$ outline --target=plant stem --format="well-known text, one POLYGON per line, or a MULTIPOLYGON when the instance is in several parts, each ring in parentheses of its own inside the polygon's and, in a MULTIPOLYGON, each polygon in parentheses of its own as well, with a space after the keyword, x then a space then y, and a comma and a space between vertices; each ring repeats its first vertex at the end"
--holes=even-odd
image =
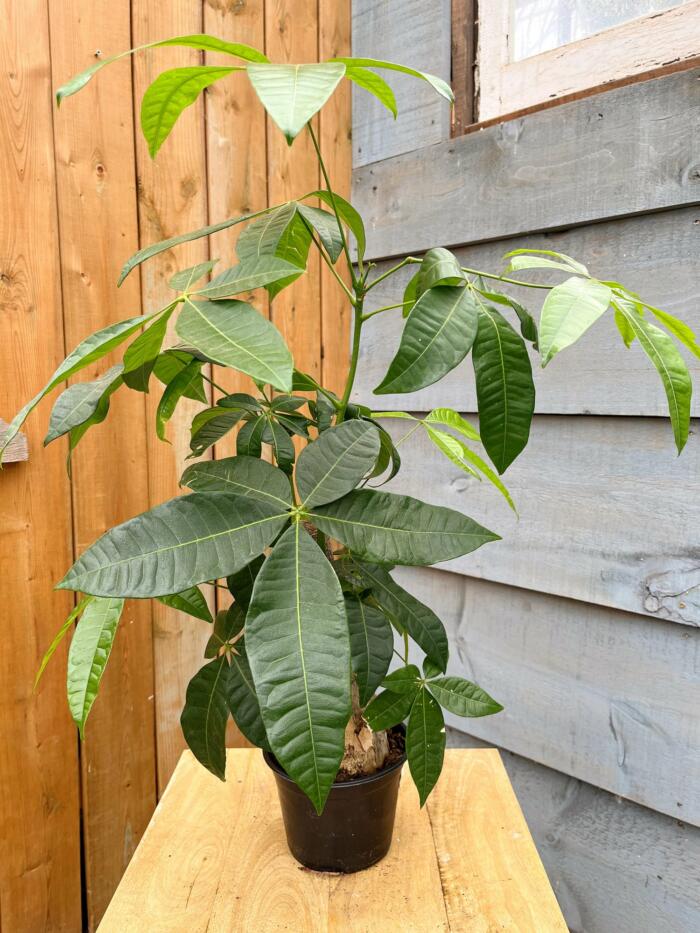
POLYGON ((224 396, 231 394, 229 392, 220 386, 213 380, 202 372, 201 374, 203 379, 207 382, 224 396))
POLYGON ((532 283, 490 273, 465 267, 461 267, 462 271, 473 275, 503 282, 530 288, 546 289, 550 290, 553 286, 544 284, 532 283))
MULTIPOLYGON (((353 294, 348 288, 346 284, 335 268, 332 262, 321 245, 310 230, 312 239, 318 250, 323 260, 351 302, 354 302, 355 298, 353 294)), ((304 223, 309 226, 304 219, 304 223)))
POLYGON ((419 263, 422 261, 415 257, 410 256, 403 259, 396 265, 380 275, 369 284, 366 286, 365 291, 367 292, 382 281, 401 269, 407 265, 419 263))
POLYGON ((338 410, 337 422, 341 423, 344 419, 345 414, 355 379, 359 357, 360 343, 363 320, 363 314, 362 312, 364 297, 361 293, 355 298, 351 356, 348 374, 344 390, 338 410))
POLYGON ((409 640, 407 631, 404 630, 403 634, 404 648, 404 661, 405 665, 408 665, 409 651, 409 640))
POLYGON ((367 313, 363 315, 363 322, 369 319, 375 315, 379 314, 385 311, 404 307, 413 301, 409 299, 398 303, 387 305, 367 313))

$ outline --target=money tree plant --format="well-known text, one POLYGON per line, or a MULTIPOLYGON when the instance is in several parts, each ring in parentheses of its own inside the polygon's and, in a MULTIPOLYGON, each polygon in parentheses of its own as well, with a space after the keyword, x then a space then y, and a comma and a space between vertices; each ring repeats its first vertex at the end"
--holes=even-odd
MULTIPOLYGON (((402 72, 426 82, 450 103, 452 91, 440 78, 385 61, 349 57, 302 65, 274 64, 256 49, 197 34, 154 43, 225 53, 232 63, 165 70, 145 91, 140 125, 154 158, 183 110, 215 81, 249 79, 267 113, 291 145, 300 133, 309 133, 326 186, 293 200, 154 243, 127 260, 119 284, 140 264, 183 243, 242 224, 235 266, 218 272, 212 260, 172 275, 172 298, 162 309, 115 323, 85 338, 63 361, 44 388, 17 414, 3 440, 6 446, 44 395, 122 345, 124 359, 93 381, 73 383, 58 396, 51 411, 45 444, 67 435, 69 455, 89 429, 106 419, 112 394, 163 385, 154 428, 163 440, 167 423, 183 397, 203 403, 191 424, 191 463, 180 481, 189 491, 109 530, 80 556, 57 586, 83 594, 42 661, 42 671, 63 636, 74 627, 68 658, 68 702, 81 736, 112 647, 125 599, 157 599, 211 625, 203 666, 188 686, 181 722, 187 743, 201 763, 221 779, 225 777, 225 729, 229 714, 253 744, 270 750, 320 813, 341 765, 352 775, 379 770, 387 756, 387 731, 406 720, 405 746, 410 770, 423 804, 440 775, 445 744, 443 709, 460 716, 485 716, 502 709, 482 687, 447 673, 448 639, 437 614, 400 586, 391 575, 395 565, 428 565, 458 557, 500 537, 460 512, 379 488, 399 472, 400 459, 389 419, 411 421, 410 432, 421 429, 456 469, 486 479, 514 506, 501 476, 527 444, 535 402, 529 343, 545 366, 607 312, 612 313, 626 347, 636 341, 661 376, 679 453, 688 438, 691 380, 675 341, 700 356, 694 335, 686 325, 616 282, 598 280, 577 260, 548 250, 515 249, 502 273, 465 268, 454 254, 440 247, 403 259, 379 275, 366 259, 364 221, 352 205, 332 189, 311 120, 345 78, 374 95, 396 116, 395 95, 382 74, 402 72), (340 396, 297 368, 280 332, 250 303, 235 296, 265 288, 271 299, 305 273, 310 250, 317 250, 352 307, 353 323, 347 380, 340 396), (383 411, 350 402, 363 332, 377 314, 406 318, 394 357, 374 394, 414 392, 443 378, 471 352, 479 411, 478 429, 453 410, 439 407, 420 419, 402 411, 383 411), (374 288, 408 265, 416 271, 390 306, 367 309, 374 288), (211 377, 210 363, 251 376, 256 392, 227 394, 211 377), (547 290, 539 322, 507 292, 513 284, 547 290), (201 586, 225 585, 234 601, 212 619, 201 586), (236 430, 236 457, 199 459, 227 433, 236 430), (562 273, 555 286, 524 281, 517 273, 538 269, 562 273), (409 638, 423 654, 422 670, 409 661, 409 638), (401 663, 389 674, 393 656, 401 663)), ((98 62, 58 90, 58 102, 83 88, 99 69, 126 54, 98 62)))

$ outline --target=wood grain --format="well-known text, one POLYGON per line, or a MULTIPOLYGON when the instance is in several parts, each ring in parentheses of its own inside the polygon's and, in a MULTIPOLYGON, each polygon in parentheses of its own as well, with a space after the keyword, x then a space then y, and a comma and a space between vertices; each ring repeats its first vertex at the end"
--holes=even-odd
MULTIPOLYGON (((3 931, 69 931, 81 929, 80 882, 79 766, 76 734, 65 703, 65 645, 59 649, 36 694, 31 689, 41 658, 72 606, 72 594, 51 589, 72 562, 71 502, 62 449, 56 444, 41 455, 0 472, 0 572, 3 582, 0 653, 0 680, 3 690, 3 709, 0 718, 0 833, 4 845, 0 864, 0 914, 3 931)), ((65 354, 60 279, 55 173, 52 140, 52 100, 47 6, 42 0, 2 4, 3 26, 0 36, 0 164, 2 168, 3 222, 0 226, 0 308, 4 337, 0 344, 0 412, 7 421, 44 385, 65 354)), ((45 408, 27 421, 25 432, 32 450, 40 451, 48 414, 45 408)))
POLYGON ((395 571, 403 586, 436 611, 447 628, 450 641, 450 672, 478 683, 506 708, 498 715, 468 721, 448 714, 447 722, 461 730, 648 807, 696 825, 700 824, 700 768, 695 751, 700 740, 700 688, 694 667, 700 631, 649 618, 426 568, 395 571))
MULTIPOLYGON (((527 451, 510 467, 504 479, 520 512, 517 521, 495 489, 458 470, 418 433, 401 447, 402 471, 386 489, 428 499, 435 504, 458 509, 502 535, 503 539, 441 566, 461 574, 638 613, 695 627, 700 626, 700 580, 697 556, 697 498, 700 449, 697 423, 682 457, 676 457, 670 426, 662 419, 573 418, 536 415, 527 451)), ((406 432, 393 426, 398 435, 406 432)))
MULTIPOLYGON (((207 188, 202 99, 182 114, 170 138, 164 144, 155 161, 151 160, 141 133, 136 134, 136 150, 139 181, 139 213, 141 246, 200 227, 207 224, 207 188)), ((185 744, 179 722, 188 681, 203 662, 203 650, 208 636, 207 625, 154 601, 153 608, 154 641, 153 650, 155 679, 158 786, 162 792, 185 744)), ((189 448, 189 427, 193 414, 202 407, 197 403, 181 402, 167 429, 172 446, 159 441, 152 427, 161 388, 154 388, 148 399, 148 434, 149 498, 152 506, 181 493, 178 482, 189 448)), ((202 11, 198 5, 178 3, 174 0, 132 0, 132 41, 135 46, 169 36, 196 34, 202 31, 202 11)), ((160 308, 174 295, 166 283, 174 272, 209 258, 207 240, 200 239, 163 254, 143 266, 141 274, 143 312, 160 308)), ((169 48, 144 52, 134 58, 134 91, 137 108, 148 84, 164 69, 200 63, 202 54, 193 50, 169 48)))
MULTIPOLYGON (((699 209, 691 207, 575 228, 571 230, 518 238, 518 246, 551 249, 574 256, 587 264, 592 274, 606 280, 622 281, 652 304, 686 320, 696 331, 700 330, 700 271, 695 260, 700 246, 699 209)), ((643 415, 668 417, 668 403, 656 370, 637 345, 627 351, 619 337, 610 312, 579 341, 543 370, 536 353, 531 353, 537 395, 536 412, 551 414, 643 415)), ((399 310, 375 316, 364 329, 354 399, 384 410, 411 408, 426 410, 441 406, 457 407, 470 413, 477 410, 471 357, 437 383, 409 395, 371 396, 372 389, 380 383, 398 346, 404 321, 399 310)), ((463 266, 498 274, 505 268, 503 254, 515 244, 507 239, 455 250, 463 266)), ((410 267, 371 290, 368 310, 400 301, 411 271, 410 267)), ((497 289, 513 295, 537 317, 546 291, 517 287, 502 287, 497 289)), ((542 273, 530 273, 530 281, 557 283, 566 275, 542 273)), ((700 378, 700 360, 682 349, 694 379, 700 378)), ((700 397, 692 401, 692 413, 700 415, 700 397)), ((518 330, 517 318, 505 308, 505 313, 518 330)), ((377 275, 390 266, 385 262, 377 267, 377 275)))
POLYGON ((448 751, 444 776, 447 788, 428 810, 419 808, 417 794, 406 773, 401 784, 394 840, 387 858, 369 870, 351 875, 330 875, 304 870, 288 852, 273 777, 257 750, 229 750, 226 785, 218 782, 185 753, 100 928, 101 933, 132 933, 146 928, 156 931, 260 931, 303 930, 307 933, 367 933, 385 928, 389 918, 400 918, 401 929, 409 932, 496 929, 487 924, 508 919, 523 923, 498 928, 517 930, 558 930, 554 897, 496 751, 448 751), (475 865, 469 841, 479 840, 478 851, 486 856, 475 865), (477 900, 468 905, 465 881, 477 900), (457 833, 447 833, 448 819, 460 828, 457 833))
MULTIPOLYGON (((461 135, 467 127, 476 120, 476 101, 477 91, 475 79, 475 71, 477 67, 477 0, 452 0, 451 11, 451 83, 455 99, 452 117, 451 132, 453 136, 461 135)), ((483 62, 479 61, 480 71, 483 67, 483 62)))
MULTIPOLYGON (((119 291, 115 285, 123 260, 139 247, 133 128, 131 70, 126 63, 106 71, 57 114, 54 122, 63 294, 66 342, 71 349, 90 333, 136 314, 140 300, 139 276, 134 274, 119 291)), ((148 823, 156 802, 151 603, 141 600, 127 604, 81 750, 85 870, 89 927, 95 929, 148 823)), ((108 529, 148 509, 148 464, 134 445, 134 438, 145 444, 146 424, 144 395, 123 388, 113 399, 109 423, 90 431, 73 455, 73 504, 76 557, 108 529), (128 469, 129 483, 119 482, 128 469)), ((109 37, 108 55, 130 46, 129 10, 122 5, 102 0, 87 7, 80 0, 50 1, 52 82, 56 87, 94 62, 94 51, 109 37)), ((89 367, 79 380, 96 378, 122 357, 123 349, 89 367)))
POLYGON ((700 175, 697 170, 698 68, 647 82, 632 85, 519 118, 372 165, 356 166, 353 175, 353 200, 365 218, 368 231, 367 257, 380 259, 441 246, 462 245, 697 203, 700 197, 700 175))
MULTIPOLYGON (((677 819, 662 815, 504 750, 501 756, 570 930, 575 931, 634 933, 649 929, 683 933, 700 927, 700 830, 677 819)), ((448 746, 486 749, 486 743, 448 727, 448 746)), ((463 721, 461 726, 470 728, 471 722, 463 721)))
MULTIPOLYGON (((434 0, 430 3, 411 0, 387 3, 382 0, 354 0, 352 7, 352 46, 354 56, 382 59, 400 63, 435 74, 446 81, 450 81, 450 0, 434 0)), ((373 96, 360 89, 353 89, 353 164, 356 168, 404 153, 422 149, 450 138, 450 106, 426 84, 414 78, 390 72, 381 72, 395 91, 399 114, 398 121, 373 96)))

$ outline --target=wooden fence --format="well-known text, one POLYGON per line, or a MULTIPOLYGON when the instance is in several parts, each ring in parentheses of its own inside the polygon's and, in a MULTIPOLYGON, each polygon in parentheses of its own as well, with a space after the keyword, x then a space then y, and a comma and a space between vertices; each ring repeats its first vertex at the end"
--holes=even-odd
MULTIPOLYGON (((232 262, 235 233, 191 243, 147 266, 116 289, 118 268, 138 246, 314 190, 320 184, 313 152, 303 137, 290 151, 241 77, 218 85, 186 113, 154 163, 138 133, 138 103, 148 83, 164 68, 201 62, 201 53, 180 49, 154 50, 113 66, 57 111, 52 90, 97 57, 168 36, 206 32, 263 48, 272 60, 305 62, 348 53, 350 29, 348 0, 1 0, 3 27, 0 36, 0 326, 0 417, 7 419, 43 384, 66 353, 91 331, 162 304, 167 278, 174 271, 211 256, 232 262)), ((51 589, 77 555, 108 527, 176 494, 187 442, 185 405, 172 421, 171 446, 155 439, 153 421, 159 394, 119 393, 107 423, 89 434, 75 453, 72 482, 66 475, 63 443, 41 450, 48 410, 28 422, 29 459, 9 465, 0 476, 0 573, 3 580, 0 739, 0 927, 4 933, 95 928, 139 840, 183 746, 179 718, 187 682, 201 662, 207 627, 160 604, 129 602, 83 745, 79 745, 65 702, 65 650, 59 652, 35 696, 31 685, 43 652, 71 607, 71 595, 51 589)), ((336 291, 313 259, 310 272, 266 309, 286 337, 299 367, 337 386, 345 368, 347 323, 336 291)), ((341 192, 350 189, 349 94, 341 91, 320 116, 318 129, 325 158, 341 192)))

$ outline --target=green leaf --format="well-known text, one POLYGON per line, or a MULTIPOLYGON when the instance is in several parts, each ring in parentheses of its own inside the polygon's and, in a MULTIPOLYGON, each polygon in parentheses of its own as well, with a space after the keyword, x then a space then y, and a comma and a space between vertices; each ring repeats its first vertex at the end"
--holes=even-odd
POLYGON ((512 259, 506 271, 515 271, 532 268, 557 268, 584 276, 589 276, 589 272, 584 265, 565 254, 549 250, 541 249, 520 248, 509 252, 504 255, 504 259, 512 259), (554 257, 554 260, 545 257, 554 257))
POLYGON ((398 113, 395 95, 389 84, 379 75, 366 68, 358 66, 347 66, 345 77, 374 96, 388 109, 395 119, 398 113))
POLYGON ((468 440, 476 441, 480 441, 480 436, 476 429, 457 412, 449 408, 442 407, 434 409, 423 419, 426 424, 442 424, 455 430, 468 440))
POLYGON ((309 517, 320 530, 343 543, 359 556, 382 563, 417 565, 429 565, 465 554, 499 537, 466 516, 453 510, 425 503, 411 497, 364 489, 351 492, 339 500, 316 508, 309 512, 309 517))
POLYGON ((2 461, 2 453, 19 431, 27 417, 36 406, 51 390, 77 372, 106 355, 147 322, 157 316, 160 312, 154 314, 136 317, 106 327, 84 339, 66 358, 58 367, 44 388, 18 412, 6 430, 0 450, 0 465, 2 461))
POLYGON ((460 286, 464 284, 465 278, 459 262, 451 252, 443 248, 432 248, 424 256, 418 271, 417 292, 418 297, 426 291, 437 286, 460 286))
MULTIPOLYGON (((156 359, 153 371, 158 379, 165 385, 169 384, 179 372, 183 370, 194 357, 190 354, 174 349, 160 353, 156 359)), ((185 394, 185 397, 207 404, 208 398, 204 389, 204 383, 200 373, 200 377, 185 394)))
POLYGON ((101 59, 84 71, 72 78, 58 89, 56 93, 57 103, 59 107, 63 99, 74 94, 83 88, 99 70, 108 65, 127 56, 146 49, 168 46, 177 46, 188 47, 207 51, 222 52, 247 61, 256 62, 264 62, 268 61, 265 55, 256 49, 241 43, 230 43, 217 38, 203 34, 176 37, 146 44, 123 52, 105 59, 101 59))
POLYGON ((267 419, 265 415, 261 415, 255 419, 250 421, 243 425, 237 436, 237 454, 240 456, 257 457, 261 457, 262 451, 262 441, 267 423, 267 419))
POLYGON ((100 401, 106 392, 111 395, 121 383, 122 364, 118 364, 110 369, 100 377, 92 382, 80 383, 70 386, 57 398, 51 413, 48 432, 44 440, 44 446, 90 419, 97 409, 100 401))
POLYGON ((121 380, 117 379, 110 384, 99 400, 96 408, 92 415, 84 421, 70 430, 69 435, 69 451, 67 459, 67 471, 70 478, 71 475, 71 461, 73 451, 80 441, 90 428, 104 421, 109 413, 111 395, 118 389, 121 384, 121 380))
POLYGON ((318 190, 304 196, 304 199, 311 198, 318 198, 335 210, 354 236, 356 241, 359 259, 363 257, 366 249, 366 234, 362 217, 352 204, 335 192, 332 193, 326 190, 318 190))
POLYGON ((483 305, 479 312, 478 330, 472 355, 475 374, 481 438, 483 445, 499 473, 503 473, 527 444, 535 401, 535 392, 529 355, 523 340, 496 309, 483 305))
POLYGON ((382 686, 395 693, 410 694, 415 697, 421 685, 421 675, 419 670, 414 664, 408 664, 395 670, 383 679, 382 686))
POLYGON ((292 504, 291 486, 288 478, 276 467, 269 463, 252 457, 236 456, 216 460, 199 462, 187 467, 179 482, 197 492, 219 492, 237 494, 271 504, 283 510, 289 508, 292 504))
MULTIPOLYGON (((236 244, 236 252, 241 262, 249 265, 253 264, 266 256, 277 256, 276 252, 288 228, 297 216, 297 201, 289 201, 269 210, 265 216, 261 217, 249 225, 240 235, 236 244)), ((292 264, 299 268, 304 268, 306 264, 306 256, 301 253, 297 253, 292 264)))
POLYGON ((291 391, 293 363, 291 354, 278 330, 249 304, 235 299, 217 302, 193 301, 188 298, 176 325, 176 331, 181 338, 215 362, 235 369, 284 392, 291 391))
POLYGON ((236 71, 243 70, 242 66, 227 67, 213 66, 192 66, 168 70, 159 75, 149 86, 143 96, 140 115, 142 132, 147 142, 150 156, 154 158, 184 109, 193 104, 204 89, 224 77, 236 71))
POLYGON ((224 654, 204 666, 195 674, 188 684, 185 703, 180 720, 184 737, 189 747, 199 762, 221 780, 225 780, 226 758, 225 735, 228 716, 227 690, 228 674, 228 662, 224 654))
POLYGON ((165 441, 165 426, 172 416, 180 399, 188 394, 201 378, 202 362, 193 358, 190 363, 176 375, 172 381, 165 388, 156 412, 156 432, 159 439, 165 441))
POLYGON ((676 446, 679 454, 685 445, 688 437, 690 418, 690 407, 692 391, 692 383, 685 361, 669 336, 640 316, 629 303, 618 300, 617 305, 637 337, 640 345, 659 373, 666 393, 676 446))
POLYGON ((162 596, 158 597, 160 602, 170 607, 207 622, 212 622, 212 616, 206 601, 203 595, 197 586, 193 586, 181 592, 170 595, 162 596))
POLYGON ((434 612, 396 583, 385 568, 363 563, 359 565, 362 578, 371 589, 377 601, 425 653, 443 673, 446 668, 449 655, 448 640, 443 624, 434 612))
POLYGON ((412 392, 436 382, 458 365, 471 349, 477 330, 477 309, 473 296, 467 288, 442 286, 427 291, 417 300, 406 321, 399 348, 383 380, 373 391, 377 394, 387 394, 393 392, 412 392))
POLYGON ((246 653, 245 640, 240 638, 231 654, 227 688, 228 706, 236 724, 244 736, 257 747, 269 750, 269 744, 251 671, 246 653))
POLYGON ((246 621, 246 649, 271 749, 288 774, 309 797, 318 813, 322 811, 344 753, 344 733, 350 714, 350 646, 341 588, 332 567, 319 547, 297 521, 282 535, 258 575, 246 621))
POLYGON ((189 291, 191 285, 210 273, 218 262, 216 259, 202 262, 174 274, 170 279, 168 283, 169 287, 176 291, 181 292, 189 291))
POLYGON ((379 453, 380 443, 377 429, 367 421, 352 420, 328 429, 315 441, 306 446, 300 455, 296 475, 297 488, 304 507, 308 508, 334 501, 356 487, 373 467, 379 453))
POLYGON ((83 737, 85 724, 91 708, 96 698, 102 676, 111 652, 116 631, 123 608, 124 600, 119 598, 98 599, 91 601, 86 605, 72 638, 68 657, 67 680, 68 703, 72 717, 83 737))
POLYGON ((328 100, 345 73, 344 64, 326 62, 315 64, 289 65, 277 64, 251 64, 247 68, 249 78, 261 102, 271 118, 282 131, 290 145, 307 123, 328 100))
POLYGON ((245 623, 245 611, 238 605, 234 603, 227 609, 221 610, 216 614, 211 635, 207 642, 204 653, 205 659, 211 659, 219 656, 221 651, 235 635, 242 631, 245 623))
POLYGON ((426 656, 423 662, 423 672, 425 677, 429 679, 441 676, 442 670, 426 656))
POLYGON ((273 420, 268 419, 263 430, 262 439, 264 443, 270 445, 275 462, 279 468, 288 475, 291 474, 296 454, 296 452, 291 438, 280 424, 273 420))
POLYGON ((372 478, 380 476, 390 467, 389 475, 385 479, 380 485, 390 481, 399 471, 401 463, 401 459, 397 448, 390 434, 380 425, 372 419, 367 419, 378 428, 380 441, 380 448, 375 467, 371 475, 372 478))
POLYGON ((418 790, 421 808, 424 804, 436 783, 442 770, 446 740, 444 720, 440 706, 426 689, 421 689, 415 699, 410 714, 406 734, 406 752, 411 775, 418 790))
POLYGON ((535 350, 539 349, 538 342, 538 330, 534 319, 524 306, 510 296, 479 287, 478 290, 481 295, 491 301, 511 307, 515 312, 520 322, 520 330, 524 339, 531 342, 535 350))
POLYGON ((384 691, 372 700, 364 711, 363 715, 373 732, 379 732, 393 727, 404 721, 409 716, 415 695, 407 693, 394 693, 390 691, 384 691))
POLYGON ((256 578, 265 561, 265 557, 261 555, 256 558, 236 573, 232 574, 227 577, 227 585, 231 594, 239 606, 246 610, 249 605, 256 578))
POLYGON ((63 623, 60 628, 43 657, 39 668, 35 677, 33 689, 36 690, 43 673, 52 657, 77 618, 94 598, 88 595, 81 599, 63 623))
POLYGON ((544 302, 541 313, 539 333, 540 350, 543 368, 552 359, 554 355, 577 341, 582 335, 606 311, 612 297, 612 293, 609 287, 594 280, 573 277, 551 289, 544 302))
POLYGON ((287 515, 279 507, 229 494, 195 493, 170 500, 108 531, 83 553, 59 584, 57 588, 78 590, 100 596, 122 596, 147 597, 169 595, 199 583, 234 573, 263 551, 279 533, 287 520, 287 515))
POLYGON ((164 313, 138 336, 130 345, 125 352, 123 360, 124 368, 124 383, 133 390, 147 392, 151 374, 154 368, 161 348, 174 307, 164 313))
POLYGON ((300 203, 297 207, 298 213, 317 233, 332 262, 336 262, 343 250, 343 246, 337 219, 334 214, 327 211, 300 203))
POLYGON ((409 280, 404 290, 402 302, 403 303, 402 316, 407 319, 419 296, 420 267, 409 280))
POLYGON ((429 425, 425 424, 428 436, 432 443, 453 463, 464 471, 474 476, 480 480, 478 472, 464 462, 464 445, 457 439, 445 432, 430 427, 429 425))
POLYGON ((442 707, 457 715, 464 717, 477 717, 499 713, 504 708, 478 686, 462 678, 454 676, 450 676, 430 680, 428 688, 434 697, 442 707))
POLYGON ((616 326, 621 336, 626 348, 630 348, 635 339, 635 332, 630 325, 622 312, 616 306, 614 313, 614 318, 616 326))
POLYGON ((386 674, 392 657, 393 649, 393 635, 391 627, 385 615, 377 609, 368 605, 356 596, 345 596, 345 605, 350 641, 352 669, 356 676, 359 693, 360 704, 365 705, 369 701, 386 674))
POLYGON ((442 79, 431 74, 418 71, 406 66, 382 60, 363 58, 339 57, 331 60, 335 62, 341 62, 350 67, 376 68, 397 71, 423 80, 430 84, 436 92, 450 102, 454 103, 454 95, 448 83, 442 79))
POLYGON ((236 409, 255 414, 259 414, 262 410, 260 401, 248 393, 243 393, 237 392, 220 398, 217 403, 219 407, 236 409))
POLYGON ((289 281, 298 278, 301 273, 300 269, 291 263, 273 255, 263 255, 257 259, 243 262, 221 273, 197 291, 196 295, 213 300, 227 298, 284 280, 289 281))
POLYGON ((467 460, 477 468, 495 488, 499 491, 513 511, 517 514, 517 510, 513 500, 507 488, 498 476, 481 457, 465 445, 460 442, 461 452, 462 457, 467 460))
POLYGON ((696 335, 687 324, 669 313, 649 305, 645 304, 644 307, 648 308, 655 317, 689 350, 696 356, 700 358, 700 347, 696 341, 696 335))
POLYGON ((217 442, 231 430, 240 421, 244 414, 242 410, 231 410, 215 407, 200 412, 193 420, 191 428, 190 448, 192 452, 189 457, 199 457, 210 447, 217 442))

